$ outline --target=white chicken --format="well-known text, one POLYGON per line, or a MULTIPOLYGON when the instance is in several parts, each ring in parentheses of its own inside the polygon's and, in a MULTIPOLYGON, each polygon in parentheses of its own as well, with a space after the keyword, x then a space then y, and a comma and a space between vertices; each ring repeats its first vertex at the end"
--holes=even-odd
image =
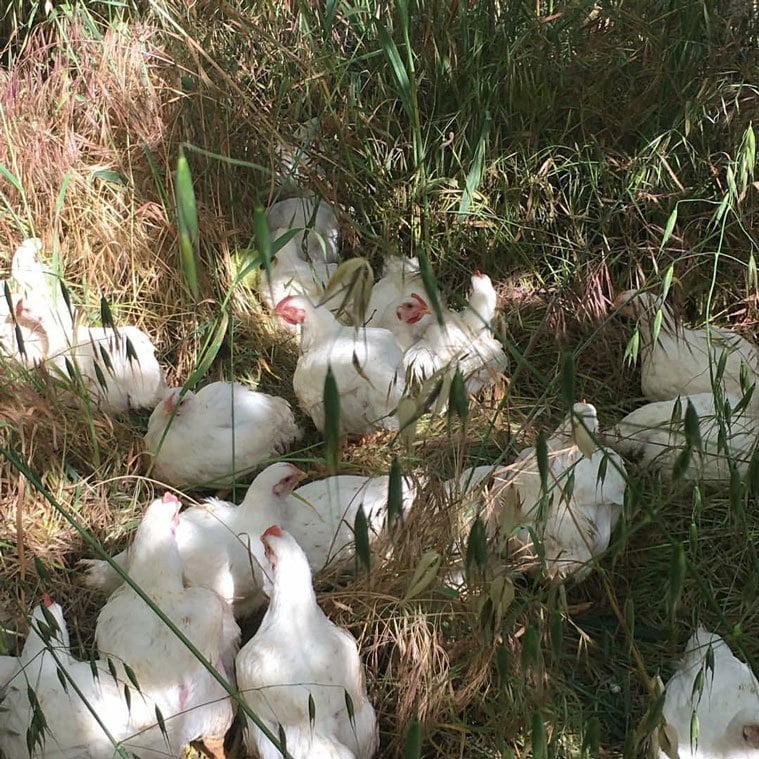
POLYGON ((217 487, 228 486, 249 473, 265 460, 287 451, 302 435, 288 402, 282 398, 255 391, 239 383, 213 382, 194 392, 187 390, 183 396, 181 387, 170 389, 151 415, 145 437, 145 447, 153 462, 152 474, 156 479, 179 488, 194 486, 217 487))
MULTIPOLYGON (((264 528, 275 520, 283 520, 290 510, 289 497, 294 488, 305 476, 305 472, 286 462, 278 462, 264 469, 253 481, 243 501, 239 506, 214 498, 200 505, 188 508, 179 515, 179 523, 176 529, 176 539, 184 570, 185 583, 211 589, 233 606, 237 618, 247 617, 265 602, 261 589, 262 580, 259 567, 250 561, 249 545, 264 528), (232 583, 228 582, 231 571, 232 583)), ((98 560, 83 560, 79 563, 87 569, 83 582, 88 586, 111 594, 120 585, 122 579, 107 562, 98 560)), ((132 550, 128 549, 113 558, 127 571, 131 572, 132 550)))
POLYGON ((21 298, 16 301, 16 321, 23 330, 23 339, 34 364, 44 362, 68 378, 70 374, 69 364, 73 367, 88 393, 101 408, 118 414, 141 408, 152 408, 159 402, 166 388, 164 372, 155 356, 155 347, 147 334, 135 326, 93 327, 77 327, 69 333, 51 327, 52 317, 44 313, 45 305, 21 298))
MULTIPOLYGON (((163 694, 179 694, 179 709, 192 717, 194 738, 203 737, 207 747, 219 745, 232 722, 234 713, 226 690, 221 684, 129 585, 123 584, 111 596, 99 613, 96 624, 95 637, 100 657, 122 662, 131 668, 141 688, 151 694, 165 716, 176 713, 176 705, 163 694)), ((138 528, 130 553, 129 576, 188 639, 223 678, 234 683, 233 661, 239 644, 240 632, 229 605, 213 591, 200 587, 184 587, 183 568, 175 533, 180 523, 179 516, 180 503, 176 497, 168 493, 149 505, 138 528)), ((228 596, 232 591, 232 575, 228 572, 228 596)))
MULTIPOLYGON (((276 521, 287 528, 301 545, 314 572, 320 571, 333 559, 350 555, 354 542, 353 526, 360 505, 364 509, 370 538, 380 533, 386 521, 389 481, 388 476, 370 477, 339 475, 312 482, 295 489, 297 484, 305 478, 305 473, 292 464, 280 462, 269 466, 256 477, 239 507, 217 499, 209 499, 203 504, 191 507, 181 513, 176 535, 187 583, 213 589, 233 604, 237 618, 249 616, 265 601, 261 594, 261 578, 258 566, 251 564, 248 552, 249 543, 269 525, 276 521), (234 581, 234 593, 231 597, 226 586, 227 566, 231 569, 234 581)), ((83 559, 80 563, 87 569, 84 579, 85 585, 110 593, 121 583, 121 578, 105 561, 83 559)), ((406 514, 415 500, 417 487, 407 476, 402 483, 401 513, 406 514)), ((128 572, 130 565, 130 552, 126 551, 113 558, 128 572)))
MULTIPOLYGON (((665 722, 663 730, 670 747, 679 759, 757 759, 759 755, 759 683, 749 667, 734 656, 723 639, 700 626, 689 640, 682 660, 677 670, 667 683, 662 714, 665 722), (691 742, 691 729, 694 713, 697 719, 697 730, 691 742), (703 678, 700 688, 697 684, 697 678, 703 678)), ((660 759, 669 759, 664 751, 659 752, 660 759)))
MULTIPOLYGON (((267 280, 266 274, 262 271, 260 281, 260 294, 262 299, 269 308, 274 308, 276 304, 286 296, 296 294, 304 294, 316 301, 323 295, 329 281, 338 267, 337 263, 321 260, 303 260, 299 251, 299 239, 297 235, 277 251, 271 263, 271 281, 267 280)), ((277 229, 272 232, 272 239, 276 240, 288 230, 277 229)))
MULTIPOLYGON (((291 731, 300 743, 313 732, 322 741, 328 737, 340 751, 328 756, 351 756, 350 751, 358 759, 370 759, 378 748, 378 733, 376 715, 367 695, 363 670, 355 639, 345 630, 331 622, 317 604, 307 557, 290 534, 273 524, 261 536, 267 561, 265 589, 271 600, 260 627, 254 636, 239 652, 236 661, 239 690, 246 703, 276 736, 280 725, 285 732, 288 749, 295 759, 310 759, 314 755, 305 747, 295 754, 290 739, 291 731), (349 696, 354 715, 349 714, 346 704, 349 696)), ((249 722, 245 740, 249 751, 259 751, 265 757, 275 756, 267 745, 271 743, 257 726, 249 722)), ((322 745, 322 756, 328 755, 322 745)))
MULTIPOLYGON (((461 314, 445 309, 442 326, 434 319, 420 339, 406 350, 403 361, 408 381, 412 386, 418 386, 438 372, 450 377, 457 367, 464 378, 468 392, 476 394, 485 388, 497 384, 508 367, 508 359, 501 344, 492 333, 491 324, 496 312, 496 294, 489 277, 478 272, 471 277, 472 291, 467 308, 461 314)), ((400 310, 396 315, 399 320, 407 317, 400 310)), ((441 412, 445 410, 444 404, 438 404, 436 411, 441 412)))
MULTIPOLYGON (((386 525, 389 488, 389 476, 368 477, 356 475, 336 475, 304 484, 297 488, 287 500, 284 509, 284 515, 280 522, 293 536, 307 555, 311 568, 318 572, 336 558, 343 558, 352 554, 355 541, 353 527, 360 506, 366 518, 370 540, 381 534, 386 525)), ((410 476, 402 479, 402 491, 401 514, 406 515, 416 499, 417 488, 410 476)))
POLYGON ((380 429, 398 429, 398 421, 394 414, 402 394, 403 355, 394 336, 388 330, 373 328, 357 328, 341 325, 327 308, 314 306, 305 296, 289 296, 277 304, 276 312, 286 323, 302 325, 300 354, 293 378, 293 388, 303 409, 312 419, 317 428, 323 432, 325 425, 324 386, 329 367, 334 375, 340 401, 340 434, 362 435, 380 429))
POLYGON ((626 473, 623 461, 615 452, 596 445, 598 422, 595 406, 585 403, 575 403, 571 413, 547 441, 548 467, 545 489, 541 480, 537 450, 533 448, 524 449, 515 462, 496 471, 491 504, 486 517, 489 530, 506 541, 518 527, 515 539, 520 548, 518 557, 529 556, 531 561, 542 553, 532 544, 529 525, 541 541, 546 576, 561 577, 573 574, 579 581, 591 572, 593 560, 608 547, 611 532, 622 512, 626 482, 626 473))
POLYGON ((56 356, 65 355, 74 360, 83 381, 94 400, 103 408, 117 414, 139 409, 153 409, 160 401, 166 389, 165 375, 155 355, 156 349, 151 339, 145 332, 134 326, 78 328, 74 342, 56 356))
MULTIPOLYGON (((368 316, 366 326, 388 329, 393 333, 404 351, 422 337, 433 318, 427 303, 418 293, 424 293, 424 284, 421 277, 418 259, 414 257, 393 256, 385 259, 383 275, 373 287, 366 312, 368 316)), ((446 306, 442 293, 438 293, 441 305, 446 306)))
POLYGON ((689 329, 677 323, 670 307, 658 296, 649 292, 624 291, 615 300, 614 305, 623 314, 637 319, 640 338, 641 382, 643 395, 652 400, 667 400, 681 395, 713 392, 713 384, 723 352, 725 353, 725 365, 722 380, 725 392, 740 395, 744 392, 740 379, 742 364, 748 374, 748 385, 753 384, 759 376, 759 348, 735 332, 713 326, 697 329, 689 329), (654 343, 654 334, 657 311, 662 313, 660 330, 654 343))
POLYGON ((34 312, 41 314, 45 328, 51 342, 59 344, 73 333, 73 316, 65 302, 60 286, 60 279, 56 273, 41 261, 39 254, 42 250, 42 242, 37 238, 30 238, 23 241, 14 254, 11 264, 11 275, 16 287, 11 288, 13 293, 23 299, 34 312))
POLYGON ((282 200, 274 203, 267 209, 267 219, 270 230, 286 230, 303 227, 304 232, 292 239, 296 245, 295 250, 303 251, 302 260, 309 260, 315 264, 333 263, 338 260, 339 238, 339 228, 334 210, 328 202, 313 195, 282 200))
POLYGON ((160 698, 156 700, 148 689, 137 689, 118 662, 112 661, 113 673, 105 661, 77 661, 70 654, 68 632, 60 605, 46 598, 33 614, 30 631, 20 657, 1 657, 0 670, 13 673, 7 678, 0 677, 0 713, 0 750, 7 758, 29 756, 28 746, 32 745, 31 756, 35 759, 98 759, 115 756, 115 743, 141 757, 163 759, 168 755, 178 756, 184 746, 200 736, 195 731, 194 712, 182 713, 182 691, 179 684, 162 689, 160 698), (163 734, 156 715, 156 708, 160 709, 165 730, 163 734), (40 728, 39 717, 44 716, 44 727, 40 728))
POLYGON ((16 250, 11 262, 11 278, 2 284, 10 298, 10 304, 4 295, 0 297, 0 341, 6 354, 14 357, 27 366, 32 366, 43 362, 47 358, 51 348, 71 340, 73 329, 73 320, 59 288, 59 279, 38 257, 43 245, 39 239, 31 238, 24 241, 16 250))
POLYGON ((682 471, 682 476, 689 481, 701 480, 719 482, 730 482, 732 465, 743 476, 748 470, 759 434, 759 395, 737 413, 731 413, 741 402, 741 396, 725 395, 725 402, 729 404, 730 412, 723 406, 718 415, 714 396, 711 391, 674 399, 648 403, 625 416, 614 428, 609 440, 615 449, 634 460, 640 461, 670 476, 680 455, 688 446, 686 431, 686 416, 689 402, 698 417, 698 432, 701 448, 691 440, 691 455, 686 467, 682 471))
POLYGON ((115 413, 125 413, 131 409, 152 408, 158 403, 166 386, 164 374, 155 356, 155 347, 147 334, 134 326, 88 327, 74 323, 73 316, 60 291, 58 277, 41 263, 38 254, 41 249, 41 242, 34 238, 24 242, 17 250, 12 261, 12 275, 20 292, 13 294, 15 319, 8 312, 6 303, 3 312, 3 327, 0 331, 5 348, 30 365, 45 362, 67 376, 70 372, 67 362, 75 366, 88 393, 103 408, 115 413), (27 353, 23 356, 14 327, 17 323, 27 353))

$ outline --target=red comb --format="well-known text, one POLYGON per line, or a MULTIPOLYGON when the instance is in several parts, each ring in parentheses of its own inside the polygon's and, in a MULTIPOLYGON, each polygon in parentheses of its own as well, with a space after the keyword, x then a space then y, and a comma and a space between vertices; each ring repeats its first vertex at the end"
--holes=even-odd
POLYGON ((166 504, 170 503, 175 504, 179 503, 179 499, 176 495, 168 491, 163 494, 161 501, 166 504))
POLYGON ((15 315, 18 317, 23 315, 24 309, 24 302, 23 298, 18 298, 20 299, 16 302, 15 309, 15 315))
POLYGON ((262 534, 261 539, 263 539, 270 536, 280 538, 284 537, 284 534, 281 528, 277 525, 272 525, 262 534))
POLYGON ((47 593, 42 593, 42 602, 47 609, 55 603, 55 602, 51 595, 47 593))
POLYGON ((482 277, 483 276, 481 271, 478 267, 474 272, 474 276, 478 277, 482 277))
POLYGON ((421 305, 426 307, 427 306, 427 302, 426 301, 423 297, 416 293, 412 293, 410 297, 415 300, 421 305))

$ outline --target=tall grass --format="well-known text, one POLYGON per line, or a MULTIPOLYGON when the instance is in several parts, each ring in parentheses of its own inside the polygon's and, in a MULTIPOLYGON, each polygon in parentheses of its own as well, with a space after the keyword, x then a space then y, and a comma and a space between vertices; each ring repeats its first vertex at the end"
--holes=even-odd
MULTIPOLYGON (((573 395, 596 403, 604 427, 637 405, 640 377, 623 360, 630 331, 607 310, 615 291, 644 283, 656 287, 672 271, 671 296, 694 323, 711 319, 752 333, 758 321, 755 147, 756 16, 711 0, 638 0, 633 3, 428 2, 251 4, 240 0, 218 4, 150 0, 138 5, 82 3, 70 11, 13 3, 5 20, 14 34, 0 71, 0 248, 9 254, 24 235, 39 234, 72 292, 93 319, 105 294, 118 320, 135 322, 154 335, 173 382, 243 376, 290 399, 295 347, 282 341, 234 262, 256 248, 255 209, 304 185, 340 208, 346 255, 364 255, 376 266, 389 253, 423 254, 452 303, 461 303, 471 271, 478 266, 497 282, 503 305, 502 338, 511 355, 510 385, 501 404, 474 404, 465 419, 420 421, 411 451, 387 438, 374 447, 341 449, 341 470, 386 473, 395 457, 404 472, 452 474, 468 463, 507 461, 558 423, 573 395), (180 150, 192 183, 198 221, 189 259, 175 181, 180 150), (289 171, 279 158, 286 152, 296 158, 289 171)), ((548 587, 505 570, 496 581, 477 580, 459 594, 447 577, 456 560, 459 516, 434 482, 402 529, 395 530, 392 558, 375 551, 369 572, 338 571, 319 578, 320 600, 330 615, 358 635, 382 729, 383 757, 421 743, 428 757, 637 756, 655 721, 653 675, 667 676, 697 619, 728 637, 750 662, 759 658, 759 643, 744 633, 757 625, 756 516, 750 486, 715 492, 664 482, 648 472, 634 472, 623 520, 599 569, 584 584, 548 587)), ((145 418, 110 420, 80 399, 63 397, 53 378, 2 363, 2 446, 24 460, 52 496, 110 550, 120 549, 155 489, 138 462, 145 418)), ((99 601, 77 587, 74 563, 90 550, 69 523, 6 460, 0 486, 0 610, 9 627, 29 614, 43 585, 63 601, 81 651, 88 648, 99 601)), ((325 452, 315 431, 297 456, 316 474, 335 464, 335 444, 325 452)))

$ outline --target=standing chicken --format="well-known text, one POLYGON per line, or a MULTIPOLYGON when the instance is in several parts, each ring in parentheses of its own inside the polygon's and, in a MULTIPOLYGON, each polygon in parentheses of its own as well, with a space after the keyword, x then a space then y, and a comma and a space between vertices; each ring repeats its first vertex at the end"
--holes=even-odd
MULTIPOLYGON (((548 467, 545 484, 541 480, 538 453, 533 447, 524 450, 514 463, 496 471, 488 522, 491 532, 498 532, 506 540, 519 525, 530 525, 542 542, 547 575, 562 577, 573 573, 579 581, 591 571, 593 560, 608 547, 611 532, 622 511, 626 481, 626 472, 621 458, 613 451, 597 446, 598 422, 595 407, 586 403, 575 403, 570 415, 547 441, 548 467)), ((521 547, 520 551, 533 559, 536 553, 529 530, 521 528, 515 539, 521 547)))
MULTIPOLYGON (((497 384, 508 367, 508 359, 501 344, 492 333, 491 324, 496 312, 496 294, 489 277, 478 272, 471 277, 472 291, 467 308, 461 314, 445 309, 442 325, 435 320, 428 326, 421 339, 406 350, 403 360, 409 382, 417 387, 438 372, 450 378, 457 367, 464 378, 468 392, 476 394, 485 388, 497 384)), ((399 312, 397 317, 402 320, 405 316, 399 312)), ((445 408, 438 406, 437 411, 442 412, 445 408)))
MULTIPOLYGON (((266 601, 261 592, 262 578, 258 566, 250 561, 249 546, 267 525, 284 518, 291 510, 289 496, 295 487, 305 476, 304 472, 290 463, 281 462, 270 465, 259 474, 249 488, 245 498, 239 506, 213 498, 200 505, 188 508, 179 515, 179 523, 176 529, 176 540, 183 565, 185 583, 213 590, 233 606, 237 618, 247 617, 266 601)), ((91 587, 111 594, 121 583, 121 578, 107 562, 98 560, 82 560, 81 564, 87 568, 84 583, 91 587)), ((129 549, 113 557, 126 571, 131 572, 133 549, 129 549)))
MULTIPOLYGON (((662 714, 665 722, 662 730, 671 749, 679 759, 757 759, 759 755, 759 683, 749 667, 734 656, 723 639, 700 626, 689 640, 682 660, 677 670, 667 684, 662 714), (697 729, 692 742, 691 735, 694 713, 697 719, 697 729)), ((659 751, 660 759, 674 755, 659 751)))
POLYGON ((30 632, 20 657, 1 657, 0 671, 15 670, 8 678, 0 677, 0 750, 7 758, 30 756, 36 759, 97 759, 114 756, 116 742, 135 755, 156 759, 179 754, 183 746, 196 738, 193 712, 183 713, 181 706, 181 689, 179 684, 163 688, 157 700, 147 688, 137 688, 116 660, 112 661, 113 670, 102 660, 76 661, 69 652, 69 635, 60 605, 46 597, 33 614, 30 632), (165 736, 156 714, 156 707, 161 711, 165 736))
MULTIPOLYGON (((327 736, 337 748, 332 756, 350 756, 350 751, 359 759, 368 759, 374 755, 378 744, 377 722, 374 710, 367 696, 362 665, 354 638, 329 620, 317 604, 307 558, 293 537, 277 526, 272 526, 261 535, 267 561, 265 591, 271 596, 268 610, 256 634, 239 652, 236 662, 239 689, 248 706, 259 716, 274 735, 282 728, 287 738, 288 750, 292 753, 290 734, 296 735, 299 743, 313 732, 322 743, 327 736), (350 697, 353 715, 349 713, 346 703, 350 697)), ((267 746, 270 742, 256 725, 249 722, 245 741, 249 751, 257 750, 264 756, 275 756, 267 746)), ((312 753, 305 747, 293 759, 311 759, 312 753)), ((322 747, 322 756, 328 755, 322 747)))
POLYGON ((227 486, 249 473, 263 461, 286 451, 303 434, 295 422, 292 410, 286 400, 255 391, 239 383, 214 382, 195 392, 172 388, 151 415, 145 437, 146 450, 153 456, 153 477, 180 488, 195 486, 220 487, 227 486))
POLYGON ((652 400, 667 400, 681 395, 713 392, 713 379, 717 374, 719 363, 725 353, 725 364, 722 379, 725 392, 740 396, 745 392, 741 380, 741 371, 747 372, 749 387, 759 376, 759 348, 734 332, 712 326, 699 329, 690 329, 678 324, 669 306, 657 295, 645 292, 625 291, 615 298, 614 306, 623 314, 637 319, 640 338, 641 382, 643 395, 652 400), (662 314, 660 328, 654 341, 657 312, 662 314))
POLYGON ((698 441, 692 442, 689 460, 680 473, 689 481, 701 480, 730 483, 732 466, 742 475, 747 474, 759 435, 759 395, 755 389, 755 395, 747 405, 737 412, 732 412, 742 400, 740 396, 726 395, 720 413, 712 391, 649 403, 625 416, 614 428, 612 445, 617 451, 671 476, 676 463, 688 445, 688 423, 686 419, 689 413, 697 415, 698 441))
POLYGON ((394 336, 388 330, 371 328, 355 328, 341 325, 327 308, 314 306, 305 296, 290 296, 277 303, 276 313, 289 324, 298 324, 302 326, 300 354, 293 378, 294 391, 303 409, 312 419, 319 430, 324 432, 325 422, 324 395, 325 378, 330 367, 334 376, 340 400, 340 434, 362 435, 377 429, 397 429, 398 422, 394 414, 402 393, 402 353, 394 336))
MULTIPOLYGON (((114 592, 98 615, 95 636, 100 657, 122 662, 131 668, 141 688, 149 692, 159 706, 164 717, 176 713, 176 705, 166 695, 173 696, 179 688, 179 710, 187 713, 193 724, 193 738, 203 737, 207 746, 220 745, 233 719, 233 710, 226 690, 184 644, 130 586, 124 584, 114 592)), ((175 533, 180 523, 179 516, 180 501, 168 493, 148 506, 137 532, 130 553, 129 576, 192 643, 221 676, 234 682, 233 661, 239 644, 240 630, 227 603, 214 592, 200 587, 186 588, 183 582, 183 567, 175 533)))

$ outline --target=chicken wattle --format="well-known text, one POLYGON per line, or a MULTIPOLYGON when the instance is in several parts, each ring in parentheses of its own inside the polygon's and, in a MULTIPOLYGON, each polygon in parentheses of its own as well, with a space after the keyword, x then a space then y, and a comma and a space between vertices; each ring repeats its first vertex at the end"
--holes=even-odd
MULTIPOLYGON (((292 733, 294 744, 304 744, 303 736, 319 735, 322 742, 326 736, 337 749, 331 756, 354 756, 358 759, 370 759, 379 746, 376 715, 367 695, 362 664, 355 639, 345 630, 332 623, 317 604, 307 558, 291 535, 277 526, 271 526, 261 537, 267 564, 265 589, 271 600, 259 630, 239 652, 236 660, 239 689, 247 704, 276 736, 281 728, 287 738, 287 746, 294 759, 309 759, 313 756, 307 743, 295 754, 289 738, 292 733), (349 714, 346 704, 350 696, 354 714, 349 714)), ((271 742, 255 724, 248 722, 245 740, 248 749, 271 757, 271 742)))

